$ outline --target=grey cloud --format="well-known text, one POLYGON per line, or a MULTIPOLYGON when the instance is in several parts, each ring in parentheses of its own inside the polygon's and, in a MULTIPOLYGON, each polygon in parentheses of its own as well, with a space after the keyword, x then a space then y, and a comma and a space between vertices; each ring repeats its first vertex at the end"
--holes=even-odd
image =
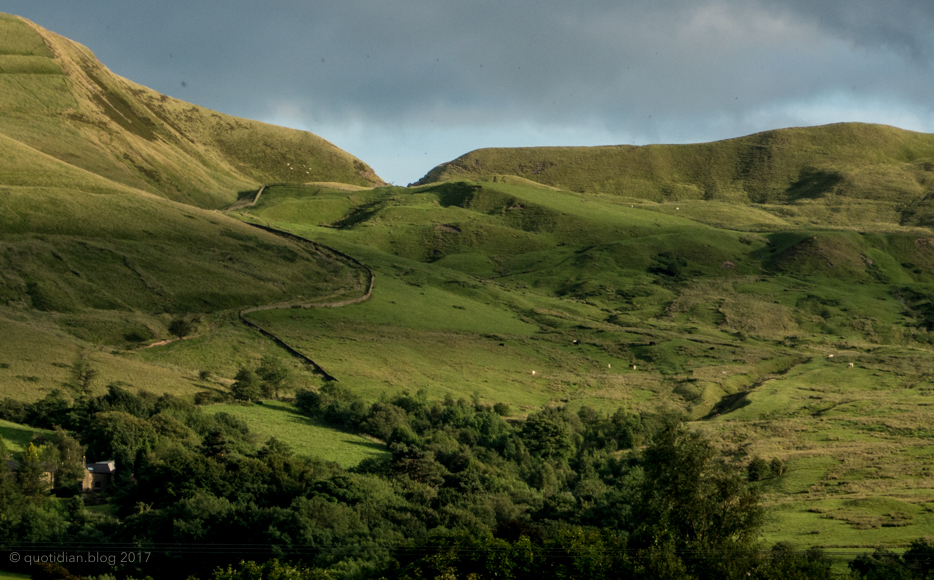
POLYGON ((262 3, 218 0, 72 3, 65 0, 8 0, 6 9, 88 45, 116 72, 166 93, 229 113, 256 118, 290 118, 310 129, 362 123, 377 132, 430 126, 455 131, 484 126, 494 132, 521 125, 537 127, 601 127, 602 133, 635 139, 677 141, 720 138, 788 123, 846 120, 821 116, 830 102, 859 108, 906 111, 905 117, 922 119, 921 130, 934 130, 934 4, 927 0, 691 0, 566 2, 557 0, 498 1, 388 0, 271 1, 262 3))

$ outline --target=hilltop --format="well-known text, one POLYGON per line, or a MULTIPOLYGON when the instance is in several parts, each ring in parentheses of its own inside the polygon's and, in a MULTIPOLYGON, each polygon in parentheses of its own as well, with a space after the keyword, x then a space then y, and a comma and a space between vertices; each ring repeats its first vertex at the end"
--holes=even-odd
POLYGON ((786 213, 803 213, 819 206, 821 214, 810 221, 845 224, 854 217, 842 205, 856 205, 873 219, 901 225, 932 226, 934 217, 934 135, 912 132, 887 126, 856 123, 842 123, 828 126, 774 130, 743 137, 704 144, 584 147, 493 148, 476 150, 434 168, 415 185, 457 180, 504 181, 521 179, 580 193, 601 193, 654 202, 710 201, 744 205, 783 206, 786 213), (846 213, 846 217, 828 215, 833 206, 846 213))
POLYGON ((129 188, 201 207, 222 208, 235 200, 237 191, 258 187, 261 183, 329 181, 365 186, 383 184, 368 165, 314 134, 220 114, 161 94, 111 73, 87 48, 18 17, 0 14, 0 133, 5 151, 13 150, 16 156, 0 161, 4 186, 64 186, 78 179, 84 190, 124 191, 129 188), (32 168, 42 166, 42 178, 32 168))

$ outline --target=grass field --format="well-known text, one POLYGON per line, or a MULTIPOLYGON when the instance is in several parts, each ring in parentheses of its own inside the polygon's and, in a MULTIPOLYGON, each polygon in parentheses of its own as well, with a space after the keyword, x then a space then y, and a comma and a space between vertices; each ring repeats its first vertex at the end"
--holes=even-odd
POLYGON ((360 436, 340 431, 301 414, 291 404, 275 401, 265 401, 261 404, 241 405, 214 405, 203 407, 204 411, 210 414, 225 412, 243 419, 249 425, 251 432, 259 435, 261 444, 272 437, 289 444, 296 454, 316 457, 337 463, 343 467, 352 467, 365 458, 379 457, 387 453, 383 444, 360 436))
POLYGON ((785 460, 787 474, 761 483, 766 503, 773 508, 765 540, 852 549, 882 544, 897 546, 929 533, 934 496, 930 448, 934 433, 921 426, 934 424, 934 358, 926 327, 929 285, 927 237, 904 227, 841 230, 783 218, 766 206, 638 201, 588 193, 563 192, 497 179, 496 183, 445 183, 409 189, 379 188, 359 193, 317 187, 270 188, 256 206, 240 212, 242 219, 273 224, 348 252, 378 272, 376 290, 370 302, 334 310, 269 311, 255 314, 262 324, 317 360, 344 383, 370 399, 424 387, 433 397, 476 395, 489 402, 508 402, 517 416, 546 404, 587 405, 598 409, 677 410, 687 415, 741 465, 754 456, 785 460))

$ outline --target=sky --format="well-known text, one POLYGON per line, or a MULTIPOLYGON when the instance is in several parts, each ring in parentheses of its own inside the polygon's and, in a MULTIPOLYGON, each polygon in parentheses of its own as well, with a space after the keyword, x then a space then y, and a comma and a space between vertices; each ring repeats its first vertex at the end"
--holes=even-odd
POLYGON ((934 133, 934 0, 578 0, 303 0, 134 0, 4 0, 0 10, 22 16, 90 48, 111 71, 160 92, 225 113, 311 131, 367 162, 386 181, 400 185, 416 181, 436 165, 482 147, 683 143, 719 140, 777 128, 854 121, 869 122, 934 133))

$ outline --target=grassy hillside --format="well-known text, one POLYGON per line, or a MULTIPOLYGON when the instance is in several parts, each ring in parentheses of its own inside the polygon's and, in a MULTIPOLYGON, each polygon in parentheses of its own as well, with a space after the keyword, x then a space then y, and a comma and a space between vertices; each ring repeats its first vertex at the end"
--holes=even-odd
POLYGON ((575 192, 602 193, 655 202, 726 202, 733 205, 756 204, 775 216, 815 224, 861 225, 878 223, 931 226, 934 186, 934 136, 877 125, 847 123, 820 127, 783 129, 712 143, 681 145, 582 147, 498 148, 476 150, 433 169, 418 184, 469 179, 481 181, 512 182, 525 179, 575 192))
MULTIPOLYGON (((88 49, 18 17, 0 14, 0 134, 23 145, 21 154, 37 159, 51 157, 64 163, 42 174, 43 186, 69 186, 76 168, 96 175, 109 182, 202 207, 224 207, 236 200, 236 191, 258 187, 259 183, 324 181, 366 186, 383 183, 366 164, 313 134, 224 115, 162 95, 110 73, 88 49)), ((37 185, 38 172, 5 182, 11 185, 37 185)), ((5 164, 22 167, 22 159, 6 159, 5 164)), ((11 171, 0 167, 0 174, 11 171)))
MULTIPOLYGON (((245 363, 277 349, 235 320, 240 308, 290 300, 333 300, 360 295, 366 273, 312 245, 288 240, 248 226, 212 209, 226 207, 264 182, 324 182, 355 189, 382 183, 365 164, 315 135, 224 115, 161 95, 111 73, 84 47, 15 16, 0 14, 0 328, 1 357, 0 395, 32 400, 61 385, 78 356, 88 357, 99 373, 95 390, 117 380, 156 392, 190 393, 205 386, 196 380, 199 370, 210 370, 222 378, 236 373, 236 362, 197 361, 180 354, 177 360, 139 349, 156 341, 170 339, 169 324, 180 317, 194 324, 194 338, 182 342, 189 346, 216 329, 230 329, 225 345, 249 351, 229 359, 245 363)), ((155 350, 186 351, 170 345, 155 350)))
POLYGON ((316 359, 343 383, 372 400, 394 393, 425 388, 430 396, 477 397, 482 401, 508 403, 515 418, 544 405, 682 412, 741 464, 756 456, 782 459, 789 465, 786 475, 762 483, 775 517, 767 527, 768 539, 837 546, 898 545, 926 533, 934 503, 929 446, 934 441, 932 405, 934 356, 930 340, 932 232, 922 227, 848 228, 798 223, 759 207, 716 202, 648 202, 601 194, 560 191, 510 178, 493 182, 450 182, 412 188, 379 188, 349 193, 320 186, 268 188, 256 206, 239 211, 244 220, 273 224, 342 249, 377 271, 376 293, 370 302, 345 308, 255 313, 263 325, 316 359))

